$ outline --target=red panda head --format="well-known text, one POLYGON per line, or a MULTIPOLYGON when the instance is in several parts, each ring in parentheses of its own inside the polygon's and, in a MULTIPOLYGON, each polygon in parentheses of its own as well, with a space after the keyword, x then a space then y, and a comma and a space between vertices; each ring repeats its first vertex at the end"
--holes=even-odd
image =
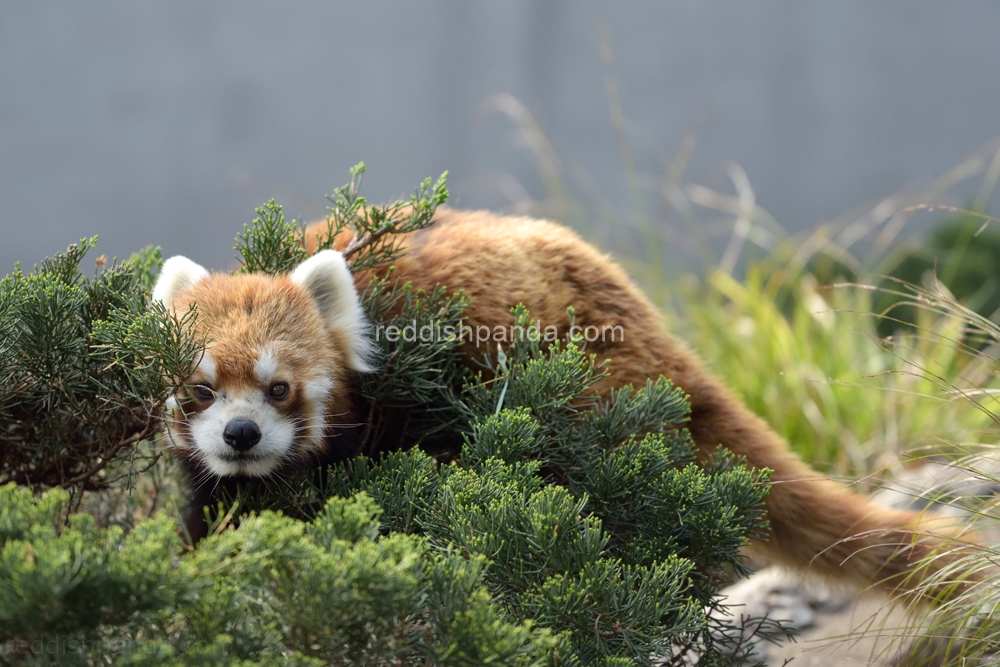
POLYGON ((329 250, 315 254, 286 276, 212 274, 184 257, 174 257, 165 262, 152 297, 179 314, 197 306, 196 333, 206 344, 205 354, 184 387, 167 402, 167 432, 172 447, 217 477, 238 475, 264 477, 282 467, 324 452, 330 444, 331 427, 350 410, 350 373, 371 371, 373 349, 366 335, 367 323, 353 279, 340 252, 329 250))

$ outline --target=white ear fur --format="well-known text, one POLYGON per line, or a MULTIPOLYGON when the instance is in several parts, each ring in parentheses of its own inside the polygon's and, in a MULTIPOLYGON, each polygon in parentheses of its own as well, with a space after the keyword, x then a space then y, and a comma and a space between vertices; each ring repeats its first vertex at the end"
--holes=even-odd
POLYGON ((347 344, 348 365, 359 372, 371 372, 375 370, 372 361, 375 351, 367 335, 368 323, 350 271, 342 254, 334 250, 323 250, 300 264, 291 274, 291 280, 309 292, 328 326, 341 331, 347 344))
POLYGON ((206 269, 183 256, 174 256, 164 262, 157 281, 152 293, 152 300, 161 302, 169 309, 177 295, 182 291, 192 286, 210 274, 206 269))

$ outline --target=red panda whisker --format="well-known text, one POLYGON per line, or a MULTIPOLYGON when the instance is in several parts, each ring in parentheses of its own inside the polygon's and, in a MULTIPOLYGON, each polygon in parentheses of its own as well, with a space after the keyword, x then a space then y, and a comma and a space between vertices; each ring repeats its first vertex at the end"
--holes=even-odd
POLYGON ((367 425, 364 423, 359 422, 355 423, 342 423, 328 424, 326 428, 355 428, 365 426, 367 425))

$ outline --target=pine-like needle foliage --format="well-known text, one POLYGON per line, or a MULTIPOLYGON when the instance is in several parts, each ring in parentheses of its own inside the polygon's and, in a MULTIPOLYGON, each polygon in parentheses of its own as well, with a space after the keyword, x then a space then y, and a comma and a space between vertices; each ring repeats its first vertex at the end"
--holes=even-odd
POLYGON ((158 249, 148 248, 122 264, 105 267, 103 258, 98 259, 95 277, 87 278, 80 269, 80 262, 96 242, 96 237, 70 246, 67 251, 45 260, 28 275, 18 270, 0 280, 0 483, 12 481, 36 489, 60 487, 76 491, 105 488, 120 476, 108 474, 108 466, 133 456, 137 442, 153 435, 158 425, 159 410, 179 379, 186 378, 202 349, 184 322, 148 302, 151 277, 161 262, 158 249))
POLYGON ((372 206, 360 194, 360 187, 366 168, 362 162, 350 169, 351 181, 327 197, 331 204, 325 233, 320 237, 317 250, 332 248, 335 239, 346 231, 354 237, 343 250, 353 272, 389 266, 401 253, 400 245, 403 235, 430 226, 437 207, 445 203, 449 195, 447 188, 447 171, 432 184, 430 177, 422 181, 408 201, 398 201, 392 205, 372 206))
MULTIPOLYGON (((353 270, 371 275, 362 297, 374 327, 412 327, 414 336, 377 337, 382 371, 362 379, 357 400, 365 419, 365 455, 332 468, 246 486, 224 501, 208 537, 185 554, 173 523, 162 516, 141 523, 130 532, 98 528, 88 515, 73 515, 57 530, 67 511, 65 494, 57 491, 37 499, 12 485, 0 489, 0 645, 24 664, 52 662, 87 664, 581 665, 734 664, 744 659, 753 635, 782 635, 781 626, 733 621, 713 595, 728 573, 741 571, 738 549, 766 527, 762 506, 769 476, 722 452, 703 466, 693 461, 686 397, 666 379, 616 390, 604 401, 593 392, 605 369, 579 339, 546 344, 533 336, 529 312, 519 306, 511 317, 525 333, 471 374, 459 362, 460 338, 439 333, 459 323, 468 300, 453 286, 422 292, 394 279, 390 264, 402 253, 401 235, 426 227, 447 195, 444 179, 423 182, 408 202, 373 208, 357 193, 364 167, 358 166, 349 185, 334 192, 328 231, 346 235, 353 270), (47 637, 59 640, 53 649, 32 647, 47 637)), ((60 332, 27 359, 90 359, 73 391, 106 391, 102 405, 144 407, 111 445, 142 435, 145 421, 199 351, 183 325, 148 307, 148 280, 135 262, 115 270, 129 279, 101 311, 85 296, 91 284, 77 274, 78 257, 9 281, 37 281, 65 301, 35 322, 28 307, 0 302, 18 320, 0 319, 16 335, 49 327, 60 332), (100 312, 84 326, 61 315, 68 312, 100 312)), ((270 201, 237 239, 243 270, 276 273, 290 270, 305 257, 303 230, 270 201)), ((52 432, 52 442, 63 453, 104 416, 73 400, 74 430, 52 432)), ((5 381, 3 410, 15 409, 33 394, 5 381)), ((25 356, 0 347, 6 365, 25 356)), ((20 287, 0 293, 28 295, 36 293, 20 287)), ((47 371, 48 379, 75 374, 47 371)))
POLYGON ((60 533, 55 530, 56 519, 65 509, 67 494, 58 489, 35 501, 29 492, 12 484, 0 488, 0 662, 24 665, 245 665, 423 665, 540 667, 577 664, 565 638, 527 622, 509 620, 481 586, 487 561, 433 548, 426 538, 401 533, 378 538, 380 509, 370 498, 330 499, 313 522, 305 523, 269 512, 243 521, 239 528, 210 536, 184 557, 175 524, 164 515, 141 523, 125 536, 120 528, 98 529, 89 515, 74 514, 60 533))
MULTIPOLYGON (((765 525, 761 509, 768 476, 721 454, 704 468, 693 464, 693 444, 687 431, 673 428, 688 417, 686 398, 665 379, 640 389, 622 388, 607 402, 594 398, 590 390, 603 373, 593 357, 585 354, 578 340, 544 349, 528 338, 512 345, 489 374, 469 379, 459 396, 468 429, 460 458, 442 467, 417 449, 376 461, 360 459, 333 471, 326 494, 365 491, 385 509, 383 531, 420 533, 439 549, 457 549, 468 556, 489 558, 485 584, 514 620, 532 621, 567 636, 583 664, 606 664, 610 659, 641 665, 699 655, 700 664, 730 664, 748 649, 739 624, 731 625, 713 597, 728 568, 740 570, 739 547, 765 525)), ((517 308, 514 322, 528 329, 528 313, 517 308)), ((780 633, 781 627, 765 624, 759 632, 780 633)))

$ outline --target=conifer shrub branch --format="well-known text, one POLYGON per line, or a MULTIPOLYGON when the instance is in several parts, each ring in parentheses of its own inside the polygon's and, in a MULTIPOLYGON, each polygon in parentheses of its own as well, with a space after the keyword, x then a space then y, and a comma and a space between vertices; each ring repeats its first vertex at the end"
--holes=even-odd
POLYGON ((377 539, 379 507, 364 495, 328 501, 312 522, 305 523, 269 512, 244 520, 239 528, 210 536, 183 558, 175 525, 165 514, 142 522, 125 535, 120 528, 98 528, 88 514, 73 514, 60 532, 56 530, 57 518, 65 511, 68 495, 59 489, 35 499, 29 491, 11 484, 0 487, 0 662, 23 664, 181 665, 186 664, 296 665, 417 664, 452 665, 492 664, 515 667, 577 665, 566 639, 528 622, 507 621, 481 585, 486 562, 432 549, 425 538, 401 533, 377 539))
MULTIPOLYGON (((386 205, 371 205, 360 194, 360 188, 366 168, 363 162, 350 169, 351 181, 326 197, 330 203, 326 229, 315 239, 317 251, 332 248, 337 237, 349 232, 352 240, 341 250, 354 272, 388 267, 402 254, 401 243, 403 235, 431 226, 436 209, 448 200, 447 171, 434 182, 429 178, 422 181, 408 200, 386 205)), ((273 199, 255 210, 257 215, 237 238, 236 250, 241 264, 240 272, 287 273, 306 258, 304 230, 299 220, 286 221, 282 208, 273 199)))
POLYGON ((149 303, 150 274, 161 262, 158 249, 147 249, 121 264, 98 261, 94 278, 85 277, 79 265, 97 238, 86 239, 42 263, 27 275, 18 269, 0 281, 0 310, 4 337, 0 355, 0 483, 14 482, 36 489, 59 487, 71 490, 78 501, 80 491, 106 488, 117 476, 108 474, 108 468, 133 456, 136 443, 155 434, 163 402, 190 373, 202 350, 188 326, 195 313, 180 319, 149 303))
POLYGON ((398 201, 392 205, 372 206, 360 194, 360 187, 366 168, 363 162, 350 169, 351 181, 346 185, 337 189, 327 198, 331 203, 327 233, 318 246, 319 250, 331 247, 335 237, 346 229, 354 233, 354 238, 342 251, 351 262, 351 270, 356 271, 386 267, 401 255, 400 241, 402 235, 431 226, 436 209, 447 201, 449 194, 447 188, 447 171, 434 182, 429 178, 422 181, 408 201, 398 201))
POLYGON ((272 275, 289 272, 305 259, 307 255, 301 236, 300 224, 295 220, 286 223, 282 207, 272 199, 260 207, 255 209, 256 216, 250 225, 244 225, 244 232, 237 235, 237 244, 234 249, 238 252, 241 265, 240 271, 246 273, 262 272, 272 275))

